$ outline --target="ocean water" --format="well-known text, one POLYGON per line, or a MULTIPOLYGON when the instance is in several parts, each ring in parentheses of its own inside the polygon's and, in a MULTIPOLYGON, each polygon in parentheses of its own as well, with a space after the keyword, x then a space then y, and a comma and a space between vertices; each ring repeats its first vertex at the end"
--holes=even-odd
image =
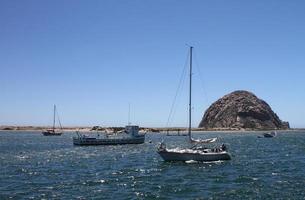
POLYGON ((226 143, 233 160, 222 162, 198 163, 187 163, 179 162, 173 163, 163 162, 161 158, 156 152, 156 146, 162 139, 169 145, 184 145, 187 139, 186 137, 165 136, 161 134, 147 134, 145 144, 137 145, 107 146, 73 146, 72 141, 73 133, 66 133, 62 136, 56 137, 46 137, 37 132, 0 132, 0 199, 305 199, 305 133, 280 132, 276 138, 257 138, 262 133, 196 133, 194 137, 206 138, 215 136, 219 136, 222 142, 226 143))

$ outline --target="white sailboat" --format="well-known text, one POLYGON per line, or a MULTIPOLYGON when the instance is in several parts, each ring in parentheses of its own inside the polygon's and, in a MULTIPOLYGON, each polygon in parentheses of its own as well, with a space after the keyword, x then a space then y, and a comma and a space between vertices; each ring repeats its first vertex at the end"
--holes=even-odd
POLYGON ((192 53, 193 47, 190 47, 190 62, 189 85, 189 125, 188 130, 189 142, 194 145, 190 148, 167 148, 164 142, 161 143, 156 152, 166 161, 203 161, 212 161, 229 160, 231 159, 230 154, 226 151, 226 147, 223 143, 220 147, 212 148, 207 148, 200 145, 215 142, 218 138, 212 138, 204 140, 196 139, 192 138, 191 131, 191 120, 192 114, 191 110, 192 104, 192 53))
POLYGON ((56 105, 54 105, 53 112, 53 125, 51 129, 44 130, 42 133, 44 136, 59 136, 63 134, 61 124, 59 120, 60 129, 58 129, 60 130, 56 129, 56 105))

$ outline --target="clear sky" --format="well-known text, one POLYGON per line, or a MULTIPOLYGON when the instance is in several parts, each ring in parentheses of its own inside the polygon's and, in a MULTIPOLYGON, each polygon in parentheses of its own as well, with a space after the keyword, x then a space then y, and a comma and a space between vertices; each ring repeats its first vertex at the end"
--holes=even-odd
MULTIPOLYGON (((166 125, 170 109, 186 59, 188 48, 185 44, 192 44, 195 48, 194 94, 193 125, 197 126, 204 112, 213 101, 234 90, 242 89, 251 91, 268 103, 282 120, 289 121, 292 127, 305 127, 305 1, 301 0, 284 1, 278 0, 187 0, 152 0, 148 1, 138 0, 86 0, 29 0, 25 1, 9 0, 0 0, 0 125, 50 125, 52 121, 52 107, 56 103, 63 125, 80 125, 124 126, 128 121, 128 104, 131 104, 130 121, 135 124, 158 127, 166 125)), ((187 93, 186 86, 178 100, 175 114, 170 126, 187 126, 187 93)))

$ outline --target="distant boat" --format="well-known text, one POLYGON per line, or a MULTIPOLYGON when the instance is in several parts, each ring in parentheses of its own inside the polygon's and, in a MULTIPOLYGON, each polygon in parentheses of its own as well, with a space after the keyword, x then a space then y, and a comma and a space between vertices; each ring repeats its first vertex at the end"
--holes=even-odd
POLYGON ((156 152, 166 161, 213 161, 226 160, 230 160, 231 158, 229 154, 226 150, 226 147, 223 143, 220 147, 212 148, 207 148, 203 146, 199 146, 200 144, 216 142, 217 138, 212 138, 204 140, 193 139, 191 135, 191 122, 192 94, 192 51, 193 47, 190 47, 190 58, 189 89, 189 125, 188 130, 189 142, 194 145, 190 148, 167 148, 164 142, 161 143, 156 152))
POLYGON ((45 136, 59 136, 63 134, 62 127, 59 119, 59 123, 60 127, 59 129, 60 130, 56 129, 56 113, 57 113, 56 109, 56 105, 54 105, 53 112, 53 124, 52 129, 48 129, 43 131, 42 134, 45 136))
POLYGON ((134 144, 140 144, 144 143, 145 139, 145 134, 139 134, 139 128, 138 126, 128 125, 122 133, 118 133, 109 135, 107 134, 103 134, 102 137, 99 133, 96 137, 80 134, 81 133, 77 132, 77 137, 73 137, 73 144, 76 145, 113 145, 134 144))
POLYGON ((265 133, 262 135, 266 138, 270 138, 275 137, 277 136, 277 132, 275 131, 271 131, 273 132, 265 133))

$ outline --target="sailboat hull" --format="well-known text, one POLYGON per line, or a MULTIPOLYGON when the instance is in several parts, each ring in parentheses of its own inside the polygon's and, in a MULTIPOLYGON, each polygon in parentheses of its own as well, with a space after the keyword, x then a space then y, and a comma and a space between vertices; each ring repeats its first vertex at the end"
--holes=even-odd
POLYGON ((217 161, 225 160, 229 160, 231 159, 230 155, 226 151, 220 152, 215 152, 201 153, 197 153, 179 152, 171 152, 164 150, 162 151, 158 151, 159 155, 163 158, 164 161, 190 161, 190 160, 202 162, 217 161))
POLYGON ((45 136, 60 136, 64 133, 60 132, 56 132, 44 131, 41 133, 45 136))
POLYGON ((277 133, 273 131, 273 132, 268 133, 264 133, 263 136, 267 138, 270 138, 278 136, 277 135, 277 133))

